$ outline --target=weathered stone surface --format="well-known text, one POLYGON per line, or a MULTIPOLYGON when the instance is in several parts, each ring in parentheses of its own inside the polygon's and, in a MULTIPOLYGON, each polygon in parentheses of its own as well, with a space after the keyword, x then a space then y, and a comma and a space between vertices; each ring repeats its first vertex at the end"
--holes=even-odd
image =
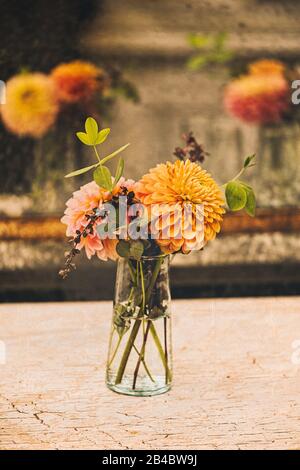
POLYGON ((83 44, 94 49, 104 55, 124 56, 124 53, 129 55, 152 56, 174 57, 183 56, 189 53, 186 37, 187 32, 213 33, 226 31, 230 33, 230 46, 242 55, 270 53, 274 54, 278 53, 290 55, 292 53, 299 55, 298 41, 299 27, 298 17, 299 13, 297 1, 293 0, 279 1, 263 0, 209 0, 205 1, 191 0, 183 1, 165 0, 159 3, 151 0, 146 0, 141 3, 137 0, 115 0, 113 3, 105 0, 101 11, 92 28, 83 40, 83 44))
MULTIPOLYGON (((240 235, 218 238, 201 252, 196 252, 189 255, 177 255, 172 262, 172 292, 175 297, 198 297, 250 295, 291 294, 300 294, 300 243, 298 234, 270 234, 240 235)), ((104 263, 95 258, 89 262, 83 253, 78 257, 77 264, 78 269, 64 281, 57 275, 64 262, 63 254, 64 248, 61 242, 48 242, 2 241, 0 245, 0 301, 30 301, 106 299, 112 299, 115 276, 115 262, 104 263)))
POLYGON ((6 345, 6 364, 0 364, 1 375, 0 394, 0 449, 7 449, 276 449, 300 449, 299 363, 294 341, 300 339, 299 298, 290 298, 178 301, 173 303, 175 372, 174 387, 170 393, 152 398, 135 398, 118 395, 104 388, 104 372, 111 315, 111 303, 26 304, 0 305, 1 340, 6 345))
MULTIPOLYGON (((173 262, 176 266, 181 264, 186 266, 195 264, 208 265, 218 265, 232 263, 241 264, 268 263, 277 263, 300 262, 300 240, 298 234, 284 234, 277 232, 271 234, 254 234, 252 235, 244 234, 217 238, 212 242, 206 246, 204 250, 186 255, 176 255, 173 262)), ((64 246, 61 242, 50 241, 48 242, 33 242, 19 240, 21 241, 0 241, 0 269, 13 271, 19 269, 40 269, 46 266, 50 269, 59 269, 63 262, 64 246)), ((79 267, 99 267, 99 273, 106 263, 102 262, 95 258, 89 261, 83 252, 82 254, 78 256, 77 263, 79 267)))

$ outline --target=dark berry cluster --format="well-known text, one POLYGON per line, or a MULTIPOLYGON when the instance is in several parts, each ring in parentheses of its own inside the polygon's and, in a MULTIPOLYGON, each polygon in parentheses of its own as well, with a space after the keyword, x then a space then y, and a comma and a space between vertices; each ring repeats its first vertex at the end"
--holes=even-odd
MULTIPOLYGON (((96 221, 103 220, 109 215, 107 211, 104 213, 98 209, 100 208, 95 207, 91 212, 85 216, 88 221, 87 225, 81 230, 76 230, 76 235, 68 242, 73 246, 70 250, 65 253, 65 259, 64 268, 59 271, 59 276, 66 279, 71 271, 77 269, 73 261, 75 256, 81 252, 77 247, 81 241, 81 237, 85 238, 89 235, 94 234, 96 221)), ((133 205, 136 201, 134 191, 130 191, 125 187, 121 187, 119 194, 114 196, 110 202, 117 208, 119 203, 119 196, 127 196, 127 206, 133 205)))
POLYGON ((188 133, 182 136, 185 143, 185 147, 181 148, 182 147, 176 147, 174 153, 177 158, 183 161, 188 159, 193 162, 197 162, 202 163, 209 154, 204 150, 202 145, 198 144, 198 143, 193 135, 193 131, 188 133))
POLYGON ((81 237, 86 238, 90 234, 94 234, 94 228, 95 224, 98 219, 103 217, 103 215, 99 216, 98 213, 98 208, 94 208, 91 214, 86 214, 86 217, 89 221, 85 228, 81 231, 76 229, 76 236, 68 241, 73 246, 70 250, 65 253, 65 259, 64 268, 59 271, 59 276, 66 279, 70 272, 76 269, 76 265, 74 264, 73 260, 76 255, 80 253, 80 251, 77 247, 81 240, 81 237))

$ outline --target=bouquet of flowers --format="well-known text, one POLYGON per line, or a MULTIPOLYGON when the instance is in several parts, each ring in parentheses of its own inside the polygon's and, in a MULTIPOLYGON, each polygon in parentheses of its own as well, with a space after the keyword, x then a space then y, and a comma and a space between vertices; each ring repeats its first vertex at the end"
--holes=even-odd
POLYGON ((106 140, 110 132, 109 128, 99 130, 96 120, 90 117, 85 122, 85 132, 78 132, 77 137, 84 144, 93 148, 97 160, 89 166, 75 171, 65 176, 68 178, 92 171, 93 180, 76 191, 68 202, 62 222, 67 225, 66 235, 70 237, 71 249, 66 253, 65 266, 59 273, 64 279, 75 268, 74 259, 84 248, 88 259, 95 255, 101 260, 118 260, 118 266, 111 336, 107 369, 107 385, 115 391, 135 395, 151 395, 164 392, 170 388, 172 373, 172 356, 170 336, 170 296, 168 278, 168 268, 169 258, 177 253, 187 254, 194 250, 200 250, 220 232, 225 209, 225 198, 230 209, 236 211, 244 208, 253 217, 255 210, 255 198, 253 189, 240 178, 245 170, 254 164, 254 155, 247 157, 241 170, 235 178, 221 187, 215 181, 201 166, 206 156, 202 146, 198 144, 192 133, 185 135, 185 146, 176 148, 174 154, 177 160, 160 164, 153 168, 137 182, 123 177, 124 159, 119 159, 115 175, 111 173, 106 163, 127 148, 127 144, 107 156, 100 155, 97 147, 106 140), (222 188, 226 194, 223 198, 222 188))

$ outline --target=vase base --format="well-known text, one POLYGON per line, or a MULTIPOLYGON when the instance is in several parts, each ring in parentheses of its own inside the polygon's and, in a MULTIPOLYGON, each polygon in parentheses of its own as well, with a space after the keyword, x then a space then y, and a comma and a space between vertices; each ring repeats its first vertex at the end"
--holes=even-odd
POLYGON ((124 379, 121 384, 117 384, 109 382, 106 382, 107 387, 111 390, 119 394, 134 396, 146 397, 159 395, 167 392, 171 389, 171 384, 165 384, 165 380, 158 380, 150 385, 137 387, 134 390, 132 387, 132 379, 128 380, 124 379))

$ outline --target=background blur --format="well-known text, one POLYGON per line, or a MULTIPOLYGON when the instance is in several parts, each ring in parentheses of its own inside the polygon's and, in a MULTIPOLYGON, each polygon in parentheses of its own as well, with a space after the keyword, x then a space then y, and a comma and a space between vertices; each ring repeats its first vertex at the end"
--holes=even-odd
MULTIPOLYGON (((257 153, 257 165, 247 173, 248 180, 256 190, 259 207, 255 219, 243 214, 227 214, 222 235, 203 251, 186 257, 176 256, 172 270, 173 297, 186 297, 296 294, 300 292, 300 126, 285 124, 271 132, 260 126, 244 124, 228 115, 223 108, 224 87, 233 75, 243 73, 248 62, 263 58, 274 58, 296 67, 300 58, 299 33, 299 2, 291 0, 282 1, 258 0, 129 0, 21 1, 1 2, 0 31, 0 79, 5 81, 22 70, 47 72, 60 63, 78 59, 87 60, 108 70, 122 70, 126 91, 99 105, 98 111, 102 126, 112 128, 110 139, 104 145, 107 152, 127 142, 132 143, 124 155, 126 161, 125 176, 137 179, 153 165, 171 158, 174 148, 182 143, 181 135, 191 129, 209 153, 205 166, 221 184, 238 172, 246 155, 257 153), (194 32, 208 39, 205 51, 193 39, 194 32), (216 40, 221 43, 218 56, 211 55, 216 40)), ((78 262, 78 269, 65 282, 58 278, 57 272, 63 263, 66 246, 64 228, 59 221, 64 209, 64 203, 74 189, 87 180, 82 177, 67 183, 62 178, 67 171, 88 164, 90 158, 72 135, 84 125, 84 118, 72 115, 59 121, 51 133, 41 139, 19 138, 8 132, 0 123, 0 301, 106 299, 112 297, 115 265, 94 260, 88 262, 83 253, 78 262)))

